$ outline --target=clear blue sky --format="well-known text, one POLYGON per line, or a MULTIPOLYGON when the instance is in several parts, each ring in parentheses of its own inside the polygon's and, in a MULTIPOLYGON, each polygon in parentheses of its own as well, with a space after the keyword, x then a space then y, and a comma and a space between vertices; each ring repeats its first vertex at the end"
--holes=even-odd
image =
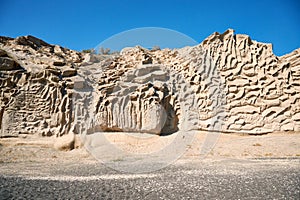
POLYGON ((215 31, 222 32, 229 28, 235 29, 237 33, 241 33, 250 35, 252 39, 263 42, 272 43, 275 54, 280 55, 291 52, 293 50, 300 47, 300 0, 258 0, 254 1, 232 0, 221 1, 217 0, 210 1, 192 0, 103 0, 96 1, 84 0, 63 1, 55 0, 44 1, 40 0, 0 0, 0 35, 15 37, 23 35, 33 35, 53 44, 58 44, 62 46, 77 50, 92 48, 104 40, 115 34, 131 29, 141 27, 161 27, 175 30, 185 34, 200 42, 215 31))

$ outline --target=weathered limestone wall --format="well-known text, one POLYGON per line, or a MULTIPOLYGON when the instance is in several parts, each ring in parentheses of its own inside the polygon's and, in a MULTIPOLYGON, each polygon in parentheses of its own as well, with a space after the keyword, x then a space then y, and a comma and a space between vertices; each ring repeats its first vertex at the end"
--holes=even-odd
POLYGON ((83 54, 55 45, 51 45, 31 36, 20 37, 15 39, 0 37, 0 136, 16 136, 23 134, 55 135, 59 136, 71 132, 80 133, 93 128, 104 131, 122 131, 143 132, 157 134, 168 134, 181 130, 202 130, 259 134, 276 131, 300 131, 300 49, 284 56, 278 57, 273 54, 271 45, 253 41, 246 35, 235 35, 232 29, 222 34, 214 33, 197 46, 171 50, 167 49, 151 51, 141 47, 127 48, 123 50, 120 55, 99 57, 88 54, 83 54))
POLYGON ((31 36, 26 36, 15 39, 2 37, 0 41, 1 46, 0 65, 0 89, 1 87, 0 102, 1 109, 0 116, 0 136, 17 136, 21 134, 36 134, 45 136, 58 135, 62 135, 69 132, 73 119, 71 107, 71 99, 73 83, 72 77, 76 75, 75 65, 83 60, 79 53, 62 48, 58 46, 50 45, 38 39, 31 36))
POLYGON ((300 99, 299 76, 299 50, 282 57, 277 57, 273 54, 271 45, 252 41, 247 35, 235 35, 232 29, 222 34, 214 33, 205 40, 198 46, 175 50, 150 51, 139 47, 124 50, 121 56, 108 65, 102 65, 103 75, 100 79, 100 95, 97 109, 97 116, 103 130, 118 131, 139 131, 152 132, 158 134, 164 131, 168 132, 179 129, 184 130, 197 129, 230 132, 242 132, 254 134, 258 134, 276 131, 300 131, 299 117, 300 99), (163 120, 153 114, 148 118, 147 112, 161 112, 161 108, 166 111, 168 118, 172 118, 172 128, 154 127, 144 130, 143 125, 149 123, 157 125, 159 121, 163 120), (160 85, 165 85, 163 89, 154 85, 159 83, 155 80, 161 81, 160 85), (157 66, 164 70, 156 71, 157 66), (151 108, 158 111, 147 111, 151 108), (175 79, 174 74, 181 78, 175 79), (153 83, 147 85, 147 81, 153 83), (189 106, 183 106, 184 102, 189 106), (165 105, 170 105, 167 109, 165 105))

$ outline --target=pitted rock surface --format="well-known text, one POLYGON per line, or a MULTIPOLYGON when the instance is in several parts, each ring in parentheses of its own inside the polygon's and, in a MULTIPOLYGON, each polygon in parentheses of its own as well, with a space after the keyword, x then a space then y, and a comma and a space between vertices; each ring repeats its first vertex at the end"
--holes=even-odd
POLYGON ((14 39, 6 37, 1 37, 0 42, 1 53, 0 80, 1 90, 0 101, 1 107, 0 114, 1 136, 16 136, 22 134, 37 134, 45 136, 68 134, 72 123, 71 100, 73 82, 72 78, 76 75, 77 68, 83 59, 81 53, 54 45, 50 45, 43 41, 32 36, 26 36, 14 39))
POLYGON ((4 37, 0 37, 0 80, 1 90, 0 99, 1 107, 0 114, 1 136, 17 136, 21 134, 39 134, 45 136, 79 133, 92 127, 105 131, 144 132, 155 134, 167 134, 182 130, 201 130, 260 134, 277 131, 300 131, 300 50, 298 49, 289 54, 279 57, 273 54, 272 45, 261 43, 251 40, 249 36, 239 34, 235 35, 233 30, 229 30, 222 34, 214 33, 197 46, 178 49, 149 50, 141 47, 124 48, 119 55, 103 56, 84 54, 55 45, 51 45, 32 36, 19 37, 15 39, 4 37))

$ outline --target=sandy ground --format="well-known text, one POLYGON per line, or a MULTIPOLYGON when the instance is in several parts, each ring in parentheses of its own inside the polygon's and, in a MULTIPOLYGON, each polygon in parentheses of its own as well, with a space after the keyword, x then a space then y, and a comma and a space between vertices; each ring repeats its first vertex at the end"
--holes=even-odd
MULTIPOLYGON (((126 162, 120 158, 113 160, 114 165, 100 162, 105 153, 101 154, 98 160, 84 148, 80 148, 69 151, 61 151, 54 148, 55 138, 39 138, 32 136, 25 138, 0 138, 0 199, 148 199, 294 199, 298 199, 300 192, 300 180, 299 176, 300 162, 300 133, 276 133, 259 136, 220 134, 216 133, 196 132, 186 144, 184 154, 172 162, 164 159, 166 165, 162 165, 158 162, 152 162, 150 154, 155 152, 159 155, 166 152, 162 151, 169 146, 175 150, 187 139, 178 133, 162 137, 151 135, 144 135, 124 133, 111 133, 105 134, 105 139, 116 149, 125 152, 144 156, 148 162, 142 163, 146 167, 150 166, 150 170, 139 174, 139 170, 144 168, 133 164, 139 160, 130 159, 126 162), (117 170, 118 166, 127 167, 128 171, 117 170), (207 147, 215 147, 210 151, 202 151, 207 147)), ((92 140, 91 144, 100 146, 101 142, 92 140)), ((157 157, 158 161, 169 157, 167 156, 157 157)), ((111 157, 111 152, 107 151, 106 156, 111 157)))
MULTIPOLYGON (((259 136, 251 135, 208 133, 198 131, 194 136, 190 142, 186 145, 186 150, 179 160, 194 160, 206 158, 212 159, 233 158, 239 159, 268 158, 300 158, 300 133, 273 133, 259 136), (204 144, 208 141, 207 136, 212 137, 213 143, 207 146, 212 147, 206 152, 204 156, 200 154, 204 144)), ((69 151, 60 151, 52 148, 56 138, 40 138, 32 136, 25 138, 0 138, 0 163, 35 162, 89 162, 93 163, 98 161, 83 147, 69 151)), ((173 134, 168 136, 161 137, 153 135, 149 136, 145 134, 142 137, 137 134, 115 133, 108 133, 106 136, 107 140, 123 151, 133 153, 140 153, 145 154, 154 152, 158 152, 166 146, 171 145, 176 139, 177 135, 173 134)))

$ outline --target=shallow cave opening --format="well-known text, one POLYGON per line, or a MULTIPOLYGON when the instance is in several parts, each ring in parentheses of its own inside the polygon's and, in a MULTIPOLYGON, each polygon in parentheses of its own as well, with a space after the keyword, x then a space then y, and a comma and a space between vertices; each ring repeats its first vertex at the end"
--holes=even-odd
POLYGON ((167 88, 165 88, 165 92, 164 90, 165 96, 162 102, 164 108, 166 113, 166 120, 160 134, 162 136, 166 136, 174 133, 178 131, 179 129, 178 127, 179 119, 178 115, 175 110, 174 107, 175 106, 170 103, 171 96, 167 88))
POLYGON ((165 136, 170 135, 178 131, 179 130, 178 125, 179 120, 178 115, 176 115, 175 111, 172 105, 169 103, 167 106, 166 110, 167 114, 165 123, 161 131, 160 137, 161 136, 165 136))

